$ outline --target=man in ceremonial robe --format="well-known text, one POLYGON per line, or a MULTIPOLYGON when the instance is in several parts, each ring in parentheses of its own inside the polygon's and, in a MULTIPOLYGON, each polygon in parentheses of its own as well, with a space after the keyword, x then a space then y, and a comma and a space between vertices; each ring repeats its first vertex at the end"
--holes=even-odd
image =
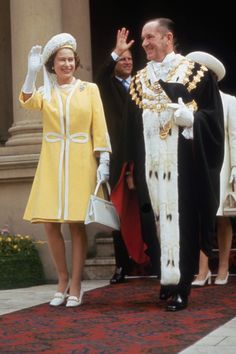
MULTIPOLYGON (((140 70, 132 79, 130 91, 131 96, 128 105, 124 129, 124 167, 122 171, 123 175, 131 168, 138 191, 139 176, 144 170, 156 223, 157 235, 160 242, 161 254, 161 283, 160 300, 167 300, 167 311, 177 311, 187 308, 191 285, 194 275, 198 270, 200 246, 207 255, 211 254, 216 212, 219 204, 219 177, 223 159, 224 145, 223 110, 217 82, 210 71, 204 66, 189 60, 175 52, 175 33, 173 20, 163 18, 158 18, 147 22, 142 29, 142 46, 146 53, 148 62, 144 69, 140 70)), ((122 175, 115 189, 115 200, 122 183, 122 175)))

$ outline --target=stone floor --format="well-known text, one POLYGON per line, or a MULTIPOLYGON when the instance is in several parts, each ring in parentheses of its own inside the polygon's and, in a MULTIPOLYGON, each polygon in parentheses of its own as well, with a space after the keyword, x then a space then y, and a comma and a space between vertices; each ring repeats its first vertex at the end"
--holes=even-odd
MULTIPOLYGON (((233 319, 201 339, 190 347, 181 352, 181 354, 236 354, 236 316, 233 319)), ((34 306, 43 303, 48 302, 55 290, 55 284, 48 285, 44 285, 27 288, 16 289, 12 290, 0 290, 0 315, 2 315, 25 308, 34 306)), ((82 287, 84 291, 89 291, 96 288, 104 286, 108 284, 108 280, 84 280, 82 283, 82 287)))
MULTIPOLYGON (((12 312, 17 311, 24 308, 30 307, 47 302, 49 301, 56 290, 56 284, 50 284, 48 285, 43 285, 26 288, 15 289, 11 290, 0 290, 0 315, 12 312)), ((82 288, 85 292, 96 288, 104 286, 108 284, 108 280, 96 280, 88 281, 84 280, 82 283, 82 288)))

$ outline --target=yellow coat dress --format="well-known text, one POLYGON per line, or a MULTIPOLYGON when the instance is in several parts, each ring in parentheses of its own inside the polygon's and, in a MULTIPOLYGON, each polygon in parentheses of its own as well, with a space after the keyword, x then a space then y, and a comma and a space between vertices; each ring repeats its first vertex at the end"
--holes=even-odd
POLYGON ((42 111, 43 121, 43 141, 38 165, 29 198, 23 218, 32 222, 77 222, 84 221, 89 198, 94 191, 96 183, 97 157, 100 155, 95 152, 104 151, 111 152, 110 142, 105 120, 103 108, 98 88, 95 84, 76 80, 75 84, 71 85, 70 89, 55 85, 52 91, 51 101, 49 102, 43 99, 43 89, 38 90, 24 103, 20 93, 20 103, 25 109, 42 111))

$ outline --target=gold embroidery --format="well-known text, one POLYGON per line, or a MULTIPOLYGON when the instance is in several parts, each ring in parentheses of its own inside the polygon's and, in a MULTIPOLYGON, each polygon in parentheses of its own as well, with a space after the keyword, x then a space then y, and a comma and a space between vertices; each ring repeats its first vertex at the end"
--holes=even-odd
MULTIPOLYGON (((193 77, 192 81, 187 84, 187 90, 190 92, 197 87, 197 84, 202 80, 200 79, 204 76, 204 72, 209 70, 203 65, 201 65, 200 68, 201 69, 197 71, 197 74, 193 77)), ((191 62, 193 66, 194 66, 194 62, 191 62)))
POLYGON ((197 111, 198 107, 196 102, 194 101, 196 100, 192 100, 192 101, 185 104, 187 107, 191 109, 195 112, 197 111))
POLYGON ((166 139, 166 138, 168 135, 172 127, 172 125, 171 121, 168 121, 165 125, 160 127, 159 135, 162 140, 166 139))

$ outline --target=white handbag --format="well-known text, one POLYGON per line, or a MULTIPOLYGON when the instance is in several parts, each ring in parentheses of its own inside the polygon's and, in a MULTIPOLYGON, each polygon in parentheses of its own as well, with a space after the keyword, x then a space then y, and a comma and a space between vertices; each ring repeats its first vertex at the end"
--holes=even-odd
POLYGON ((226 196, 223 206, 223 215, 226 216, 236 216, 236 197, 235 186, 235 182, 233 182, 232 185, 232 192, 229 192, 226 196))
MULTIPOLYGON (((112 202, 99 197, 97 195, 99 189, 102 184, 100 181, 96 186, 95 191, 90 197, 88 206, 85 219, 85 223, 87 231, 91 234, 101 233, 104 232, 108 233, 115 230, 120 230, 120 222, 119 217, 115 208, 112 202)), ((109 196, 110 196, 110 186, 106 181, 106 184, 109 196)))

